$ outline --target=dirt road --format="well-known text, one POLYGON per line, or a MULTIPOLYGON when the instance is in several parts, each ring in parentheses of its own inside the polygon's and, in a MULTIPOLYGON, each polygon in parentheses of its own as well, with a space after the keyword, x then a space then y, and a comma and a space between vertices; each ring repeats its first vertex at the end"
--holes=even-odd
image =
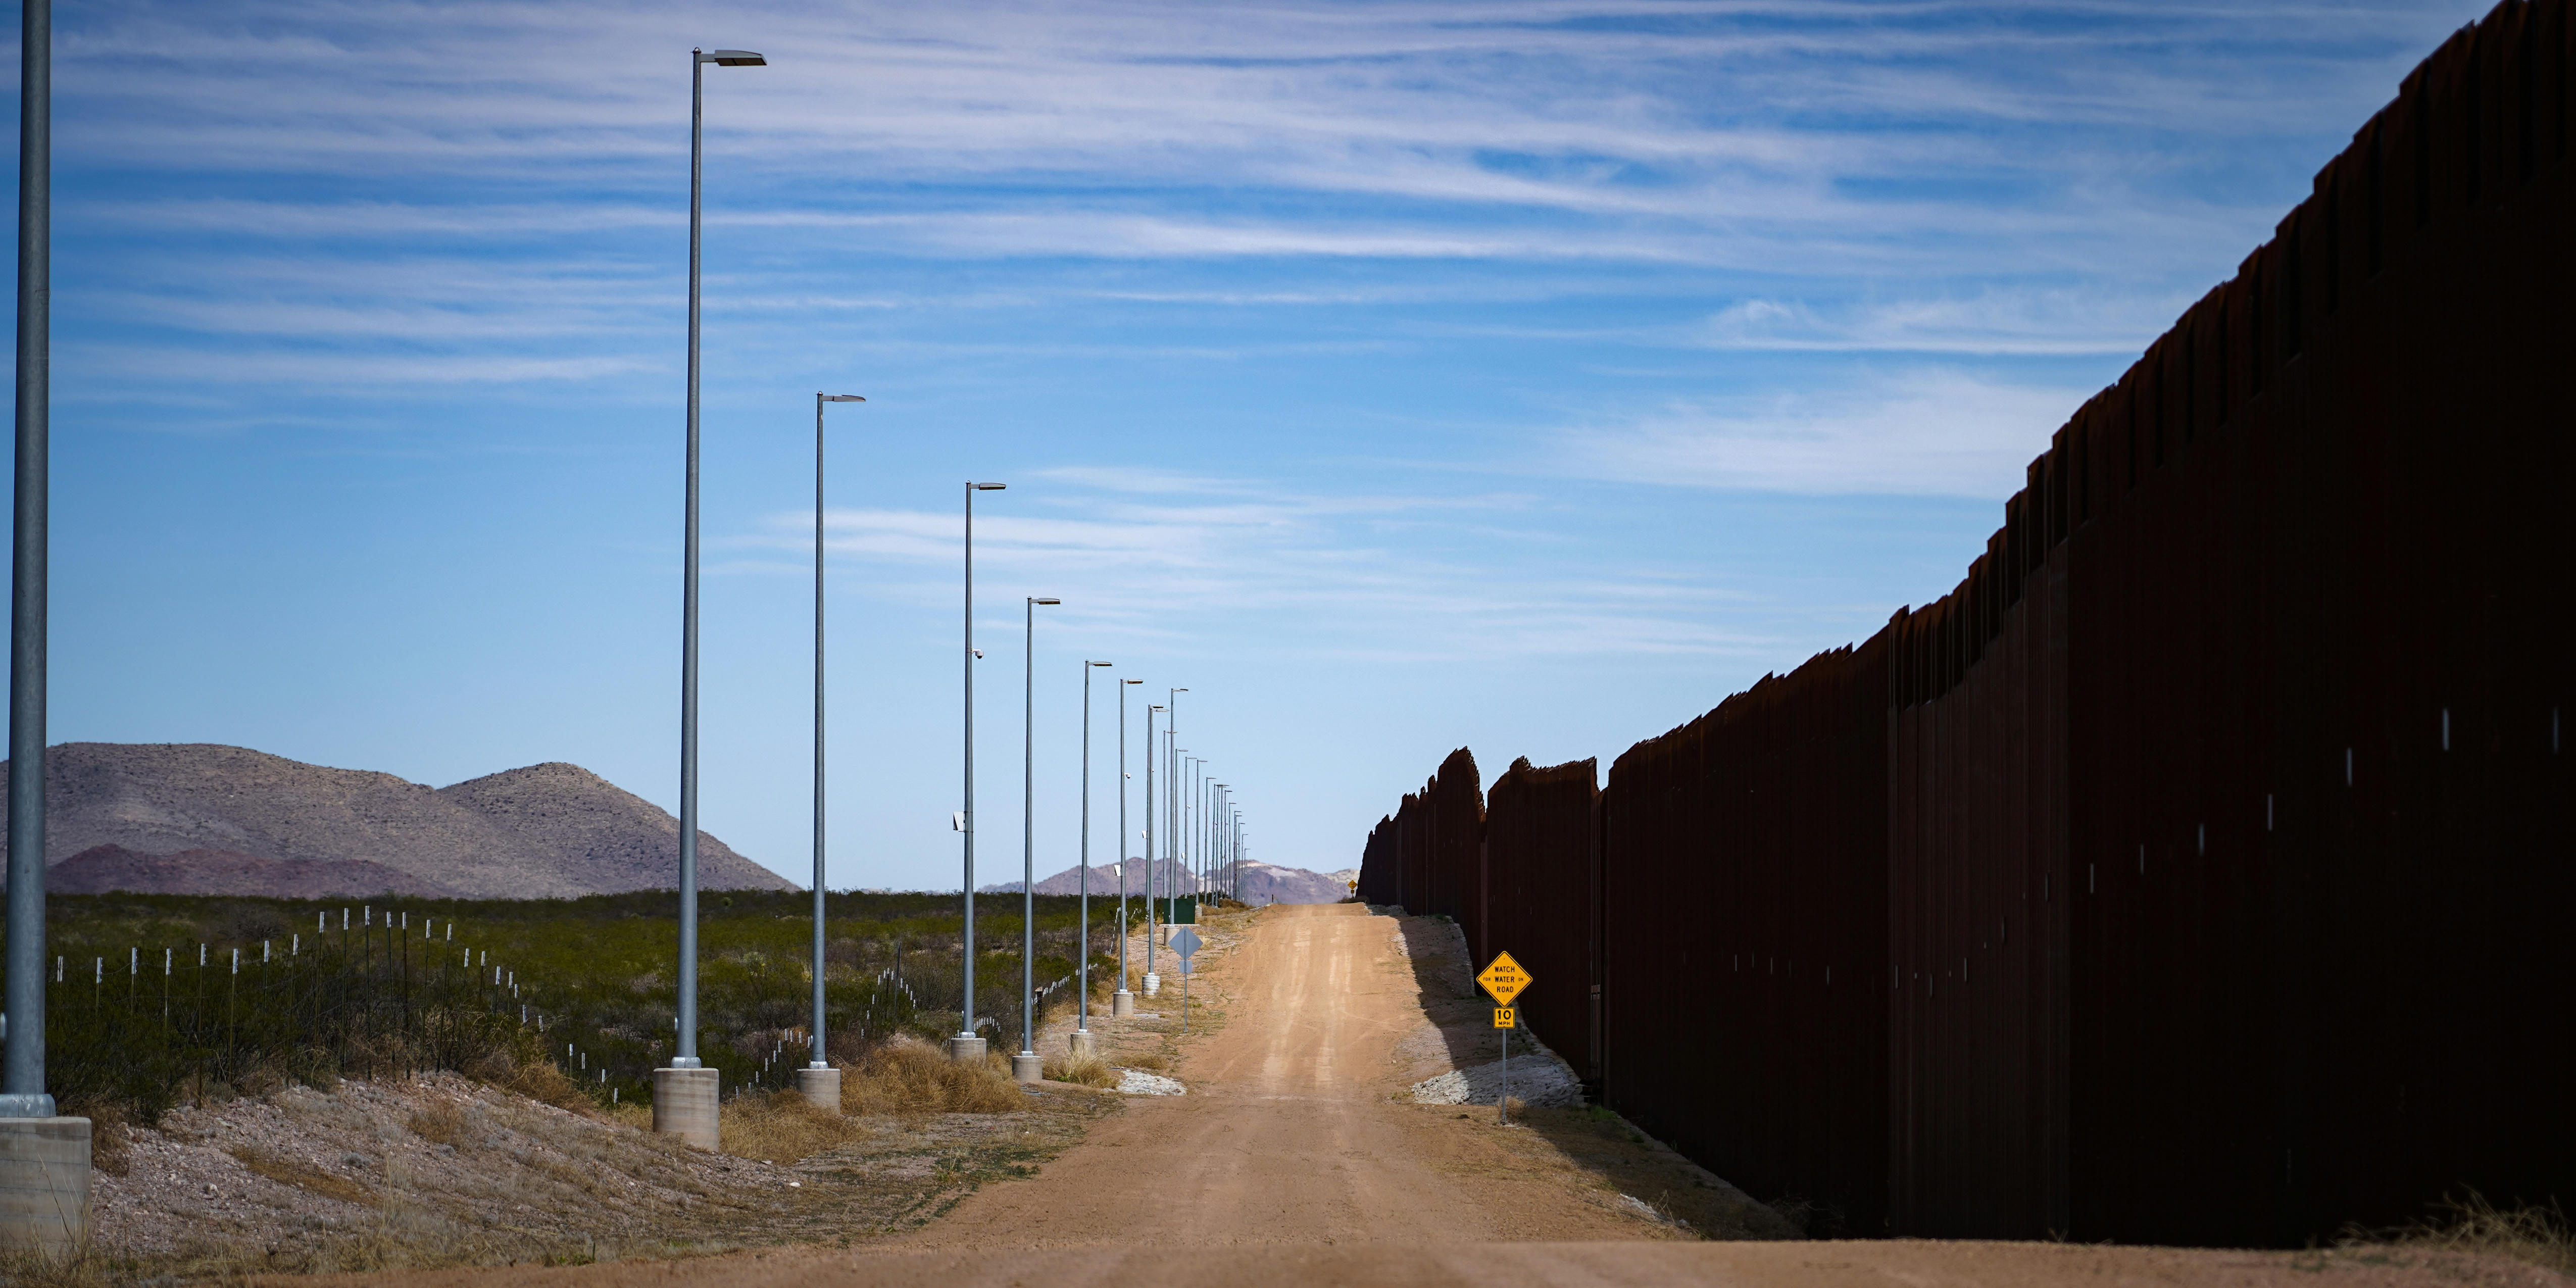
POLYGON ((1408 923, 1343 905, 1265 909, 1195 985, 1217 1030, 1184 1043, 1174 1073, 1190 1085, 1187 1096, 1134 1100, 1033 1178, 985 1187, 934 1224, 892 1241, 851 1248, 789 1248, 688 1261, 404 1275, 405 1284, 703 1285, 712 1288, 932 1285, 1383 1284, 2219 1284, 2384 1285, 2566 1282, 2510 1263, 2427 1265, 2422 1258, 1997 1244, 1703 1241, 1625 1197, 1655 1184, 1698 1185, 1702 1203, 1742 1198, 1649 1143, 1582 1130, 1595 1120, 1570 1112, 1506 1130, 1490 1116, 1400 1102, 1393 1094, 1421 1073, 1426 1034, 1438 1041, 1441 1010, 1471 1006, 1447 980, 1462 966, 1406 950, 1408 923))
POLYGON ((1029 1182, 986 1188, 898 1247, 990 1249, 999 1230, 1022 1248, 1138 1243, 1176 1249, 1258 1244, 1418 1243, 1522 1239, 1596 1240, 1656 1237, 1653 1223, 1615 1210, 1616 1196, 1563 1174, 1524 1175, 1486 1130, 1459 1131, 1456 1116, 1391 1100, 1409 1071, 1395 1061, 1400 1043, 1427 1027, 1415 972, 1396 946, 1394 922, 1356 905, 1279 906, 1264 912, 1236 949, 1192 985, 1223 1000, 1224 1028, 1185 1049, 1175 1073, 1190 1086, 1187 1096, 1139 1100, 1029 1182))

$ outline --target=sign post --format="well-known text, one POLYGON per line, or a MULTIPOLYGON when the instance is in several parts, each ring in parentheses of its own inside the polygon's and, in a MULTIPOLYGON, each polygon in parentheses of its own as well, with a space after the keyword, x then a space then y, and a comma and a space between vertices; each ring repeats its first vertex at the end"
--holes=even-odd
POLYGON ((1506 951, 1499 954, 1477 977, 1477 982, 1497 1003, 1493 1022, 1502 1039, 1502 1091, 1497 1095, 1501 1123, 1508 1126, 1508 1055, 1510 1030, 1516 1026, 1516 1011, 1512 1004, 1519 993, 1526 990, 1533 977, 1506 951))
POLYGON ((1202 945, 1202 939, 1186 924, 1179 928, 1172 938, 1169 945, 1179 959, 1184 983, 1183 1007, 1184 1033, 1188 1033, 1189 1017, 1188 983, 1192 972, 1194 955, 1202 945))

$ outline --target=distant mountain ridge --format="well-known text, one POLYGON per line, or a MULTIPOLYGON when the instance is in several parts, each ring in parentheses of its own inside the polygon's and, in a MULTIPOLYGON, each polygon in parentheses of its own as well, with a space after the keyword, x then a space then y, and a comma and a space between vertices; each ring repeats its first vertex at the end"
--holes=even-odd
POLYGON ((451 897, 456 893, 389 866, 365 860, 268 859, 233 852, 197 849, 166 855, 143 854, 113 845, 99 845, 49 867, 46 884, 49 894, 131 893, 197 895, 240 895, 283 898, 363 898, 372 896, 451 897))
MULTIPOLYGON (((186 851, 214 851, 217 868, 238 858, 323 864, 359 861, 405 874, 433 888, 469 898, 545 898, 675 887, 679 828, 671 814, 576 765, 558 762, 528 766, 436 789, 383 773, 316 766, 244 748, 212 744, 65 743, 47 750, 48 870, 95 846, 114 846, 138 858, 171 859, 186 851)), ((795 884, 753 863, 702 831, 699 846, 701 888, 795 889, 795 884)), ((239 869, 244 880, 262 886, 286 876, 286 869, 239 869)), ((164 863, 157 879, 175 879, 164 863)))
MULTIPOLYGON (((1348 877, 1246 860, 1241 866, 1240 887, 1245 901, 1253 905, 1335 903, 1349 895, 1348 877)), ((1194 892, 1194 876, 1173 860, 1161 860, 1153 868, 1160 883, 1153 888, 1157 896, 1171 892, 1186 894, 1194 892)), ((1038 881, 1037 894, 1072 895, 1080 893, 1081 869, 1078 865, 1038 881)), ((1117 897, 1120 879, 1112 866, 1102 865, 1091 868, 1090 891, 1095 896, 1117 897)), ((1147 865, 1131 864, 1125 878, 1131 898, 1140 895, 1147 865)), ((1021 890, 1021 882, 1013 881, 979 887, 980 893, 1009 893, 1021 890)))

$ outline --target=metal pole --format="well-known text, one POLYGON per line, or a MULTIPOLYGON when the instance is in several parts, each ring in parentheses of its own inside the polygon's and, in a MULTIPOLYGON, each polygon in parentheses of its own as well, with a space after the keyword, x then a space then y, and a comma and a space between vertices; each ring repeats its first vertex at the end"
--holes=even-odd
POLYGON ((813 915, 811 1028, 809 1036, 809 1069, 827 1069, 825 1032, 826 902, 825 583, 824 477, 825 457, 825 402, 830 401, 865 401, 854 395, 829 396, 818 389, 815 420, 815 723, 813 804, 813 915))
POLYGON ((1034 831, 1033 819, 1034 785, 1033 767, 1034 729, 1034 608, 1039 601, 1033 597, 1025 599, 1024 674, 1024 848, 1023 987, 1022 991, 1023 1039, 1020 1055, 1033 1057, 1034 991, 1034 831))
POLYGON ((809 1042, 809 1068, 825 1068, 825 1044, 826 853, 825 628, 824 392, 817 390, 815 418, 815 594, 813 846, 812 896, 813 900, 811 1028, 809 1042))
POLYGON ((1165 709, 1158 705, 1149 704, 1146 720, 1148 751, 1146 762, 1147 781, 1145 806, 1144 857, 1147 869, 1139 888, 1148 912, 1146 972, 1150 978, 1156 974, 1156 938, 1158 927, 1153 888, 1156 867, 1154 842, 1156 814, 1159 807, 1155 794, 1157 776, 1155 766, 1160 752, 1154 741, 1154 712, 1165 709))
POLYGON ((1083 693, 1082 698, 1080 839, 1078 852, 1080 927, 1078 955, 1078 995, 1077 1032, 1087 1034, 1088 976, 1089 941, 1088 936, 1088 908, 1089 776, 1090 670, 1110 666, 1105 662, 1086 660, 1083 667, 1083 693))
MULTIPOLYGON (((1176 730, 1172 729, 1173 717, 1167 712, 1166 727, 1161 752, 1164 759, 1165 778, 1164 798, 1159 804, 1165 815, 1165 848, 1168 855, 1173 846, 1172 838, 1177 832, 1177 775, 1180 754, 1176 744, 1176 730)), ((1157 876, 1162 881, 1165 899, 1164 916, 1167 924, 1176 913, 1175 874, 1163 871, 1161 865, 1157 865, 1157 876)))
POLYGON ((1080 788, 1081 800, 1079 809, 1080 835, 1077 858, 1080 914, 1077 956, 1078 977, 1077 1032, 1087 1032, 1088 976, 1088 906, 1089 774, 1090 669, 1100 664, 1086 660, 1083 669, 1080 788))
POLYGON ((962 1011, 959 1041, 975 1039, 975 900, 974 877, 975 846, 974 769, 974 664, 977 658, 973 645, 972 598, 972 501, 978 486, 971 480, 965 484, 964 537, 964 730, 962 838, 963 854, 962 1011))
POLYGON ((697 957, 698 712, 700 513, 700 305, 702 198, 702 98, 704 61, 693 48, 687 313, 685 509, 680 800, 678 992, 674 1068, 700 1067, 696 1049, 697 957))
MULTIPOLYGON (((1118 922, 1119 968, 1117 994, 1127 996, 1132 1011, 1132 993, 1128 987, 1128 960, 1127 943, 1129 915, 1125 877, 1125 831, 1128 820, 1126 788, 1129 780, 1126 756, 1125 689, 1142 682, 1122 679, 1119 685, 1118 818, 1117 874, 1119 879, 1119 917, 1118 922)), ((1117 1004, 1113 997, 1113 1013, 1117 1004)))
POLYGON ((0 1117, 55 1117, 56 1107, 46 1088, 44 956, 46 844, 45 791, 49 537, 50 130, 50 0, 25 0, 23 7, 17 306, 16 401, 8 803, 9 823, 5 1013, 10 1018, 0 1068, 0 1117))

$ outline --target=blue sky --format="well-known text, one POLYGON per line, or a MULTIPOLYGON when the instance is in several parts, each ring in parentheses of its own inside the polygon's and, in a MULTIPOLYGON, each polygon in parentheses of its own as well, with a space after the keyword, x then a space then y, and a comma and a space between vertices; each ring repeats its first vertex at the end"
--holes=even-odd
MULTIPOLYGON (((1017 875, 1024 595, 1058 595, 1037 632, 1038 869, 1066 867, 1076 847, 1080 659, 1184 695, 1181 740, 1238 789, 1260 859, 1326 869, 1354 864, 1367 827, 1459 744, 1500 769, 1617 752, 1953 586, 2048 433, 2257 243, 2410 66, 2481 7, 2449 0, 2312 4, 2062 3, 740 4, 192 3, 68 4, 57 9, 54 740, 218 741, 437 784, 559 759, 675 804, 688 49, 756 48, 772 66, 708 71, 704 826, 779 871, 808 871, 812 393, 863 393, 832 425, 833 885, 956 887, 960 482, 1008 480, 978 511, 980 881, 1017 875)), ((1097 687, 1094 860, 1113 851, 1115 687, 1097 687)))

